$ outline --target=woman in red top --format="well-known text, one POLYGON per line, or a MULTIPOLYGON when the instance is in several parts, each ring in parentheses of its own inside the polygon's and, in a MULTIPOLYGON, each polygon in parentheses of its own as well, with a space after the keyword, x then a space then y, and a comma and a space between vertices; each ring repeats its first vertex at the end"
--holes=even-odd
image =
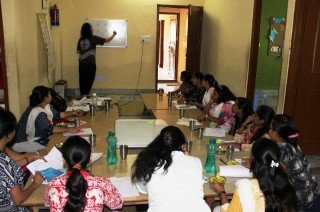
POLYGON ((270 126, 271 121, 275 114, 274 110, 268 106, 264 105, 260 105, 257 109, 255 113, 250 116, 247 117, 247 118, 236 132, 234 138, 235 142, 234 145, 240 149, 242 149, 242 144, 251 144, 256 140, 262 137, 267 137, 268 139, 268 133, 270 126))
POLYGON ((88 162, 89 164, 91 153, 91 148, 88 142, 84 139, 78 136, 73 136, 68 138, 62 147, 62 153, 68 167, 68 170, 66 174, 60 177, 53 179, 49 184, 45 193, 45 206, 50 207, 50 211, 55 212, 70 211, 74 212, 77 211, 94 212, 103 211, 104 205, 113 210, 122 208, 123 204, 123 199, 118 191, 107 178, 97 177, 91 175, 86 169, 88 162))

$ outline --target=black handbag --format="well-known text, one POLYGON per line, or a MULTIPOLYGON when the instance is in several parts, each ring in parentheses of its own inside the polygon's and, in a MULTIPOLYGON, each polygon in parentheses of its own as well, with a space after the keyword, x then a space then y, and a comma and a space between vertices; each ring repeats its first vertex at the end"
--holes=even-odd
POLYGON ((61 112, 62 112, 66 111, 67 107, 67 103, 66 99, 65 99, 55 92, 53 88, 52 90, 50 87, 50 91, 52 98, 51 103, 50 103, 56 111, 61 112))

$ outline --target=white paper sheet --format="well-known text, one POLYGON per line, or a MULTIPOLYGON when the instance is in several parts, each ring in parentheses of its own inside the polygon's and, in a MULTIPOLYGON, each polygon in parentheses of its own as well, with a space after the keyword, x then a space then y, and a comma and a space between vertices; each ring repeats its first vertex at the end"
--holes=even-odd
POLYGON ((84 112, 88 112, 90 110, 89 105, 85 105, 81 106, 82 105, 78 106, 71 106, 67 107, 66 111, 81 110, 86 111, 84 112))
POLYGON ((206 128, 203 134, 203 136, 207 136, 220 137, 225 137, 225 131, 223 129, 219 128, 206 128))
POLYGON ((194 105, 179 104, 177 104, 174 106, 178 109, 196 109, 198 108, 194 105))
MULTIPOLYGON (((49 153, 45 156, 44 157, 46 161, 42 160, 44 159, 39 159, 28 164, 27 167, 33 175, 34 175, 36 171, 40 171, 48 168, 61 169, 63 169, 64 164, 63 159, 62 153, 55 147, 53 147, 49 153)), ((89 165, 90 165, 97 160, 102 157, 103 153, 102 152, 100 153, 91 153, 91 156, 89 165)))
POLYGON ((132 184, 130 177, 122 177, 120 178, 114 177, 108 179, 111 181, 111 182, 118 190, 123 197, 131 197, 138 196, 140 195, 135 185, 132 184))
POLYGON ((192 120, 196 121, 195 124, 197 126, 201 125, 201 123, 195 119, 189 118, 191 119, 185 118, 180 118, 182 119, 178 119, 177 124, 180 125, 189 126, 190 125, 189 121, 192 120))
POLYGON ((252 174, 249 169, 241 165, 227 165, 223 166, 219 166, 220 174, 220 176, 229 177, 239 177, 252 178, 252 174))
POLYGON ((49 153, 45 156, 44 157, 46 161, 42 160, 44 159, 39 159, 33 162, 28 164, 27 167, 33 175, 34 175, 36 171, 38 171, 46 169, 52 167, 50 168, 59 169, 63 169, 63 158, 61 152, 55 147, 53 147, 49 153))
POLYGON ((77 133, 75 133, 67 132, 63 133, 63 136, 69 137, 70 136, 77 135, 81 136, 79 135, 88 135, 93 134, 93 132, 91 128, 81 128, 81 131, 77 133))
POLYGON ((102 152, 100 153, 91 153, 91 156, 90 161, 88 165, 89 166, 96 161, 102 157, 103 153, 102 152))

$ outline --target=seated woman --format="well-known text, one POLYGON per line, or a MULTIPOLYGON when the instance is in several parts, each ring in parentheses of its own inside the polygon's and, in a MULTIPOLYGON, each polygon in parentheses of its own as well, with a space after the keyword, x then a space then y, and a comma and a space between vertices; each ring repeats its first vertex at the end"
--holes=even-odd
POLYGON ((53 179, 48 185, 44 197, 44 202, 45 206, 50 207, 50 211, 54 212, 71 211, 103 211, 104 205, 113 210, 122 208, 123 204, 123 199, 118 191, 111 183, 109 179, 100 177, 96 177, 90 174, 86 169, 87 166, 90 160, 91 152, 90 144, 84 139, 78 136, 71 136, 66 140, 61 149, 63 157, 68 167, 68 170, 66 174, 60 177, 53 179))
POLYGON ((215 88, 219 86, 218 83, 213 76, 214 75, 208 74, 206 74, 203 78, 202 83, 202 87, 206 90, 203 97, 202 102, 203 103, 195 103, 195 104, 203 113, 207 114, 211 106, 211 104, 210 103, 212 94, 215 89, 215 88))
POLYGON ((79 131, 79 128, 71 127, 65 128, 61 127, 53 126, 53 120, 56 120, 60 118, 64 118, 73 115, 75 115, 75 111, 66 112, 62 112, 58 113, 50 104, 52 98, 50 92, 49 88, 42 86, 38 86, 33 89, 33 92, 29 98, 30 102, 29 106, 22 116, 18 123, 16 130, 16 135, 13 140, 10 144, 15 151, 20 152, 35 152, 39 150, 44 149, 48 143, 50 138, 53 133, 71 132, 75 133, 79 131))
POLYGON ((280 163, 281 152, 279 148, 275 143, 268 139, 263 138, 256 140, 252 147, 251 154, 251 161, 250 168, 253 175, 253 179, 241 179, 236 182, 237 187, 230 203, 228 201, 225 190, 223 185, 216 183, 212 184, 211 186, 214 191, 219 194, 221 204, 221 208, 217 207, 213 211, 244 212, 253 212, 276 211, 280 211, 293 212, 297 211, 297 198, 295 194, 295 191, 285 171, 282 167, 280 163))
POLYGON ((172 211, 199 212, 210 211, 209 207, 204 200, 202 172, 202 168, 201 161, 197 158, 189 156, 183 152, 185 148, 186 141, 185 137, 179 128, 172 126, 166 126, 160 133, 138 156, 132 167, 132 181, 137 184, 138 190, 142 193, 148 193, 148 199, 149 207, 148 211, 164 211, 168 212, 172 211))
POLYGON ((239 97, 237 97, 235 101, 235 105, 234 103, 232 107, 232 112, 234 113, 235 121, 234 130, 233 128, 234 133, 233 134, 242 126, 247 118, 254 113, 250 102, 247 98, 239 97))
POLYGON ((280 148, 281 152, 281 159, 280 161, 286 169, 287 173, 293 184, 295 188, 296 192, 299 202, 298 206, 300 211, 320 211, 320 197, 318 193, 318 184, 315 177, 312 173, 307 159, 305 155, 301 149, 298 144, 298 138, 299 136, 298 131, 292 118, 288 115, 278 114, 280 115, 275 115, 271 123, 269 134, 270 138, 277 143, 280 148))
POLYGON ((268 139, 268 133, 272 119, 275 114, 274 110, 268 106, 264 105, 260 105, 257 109, 255 113, 247 118, 246 120, 236 132, 234 137, 235 143, 233 143, 234 146, 242 150, 243 144, 250 144, 254 142, 256 140, 262 137, 267 137, 268 139))
POLYGON ((182 83, 177 90, 173 91, 173 92, 178 94, 185 95, 192 87, 191 77, 192 77, 191 73, 188 71, 182 71, 180 75, 180 79, 182 82, 182 83))
POLYGON ((212 122, 215 122, 220 128, 224 129, 226 133, 230 133, 233 123, 234 125, 234 119, 232 111, 232 103, 229 101, 233 101, 235 97, 234 96, 227 86, 221 85, 223 86, 219 86, 213 91, 210 103, 211 107, 208 114, 200 116, 199 119, 200 121, 206 119, 212 122))
MULTIPOLYGON (((6 153, 5 149, 7 143, 11 141, 15 134, 16 120, 15 116, 11 112, 1 109, 0 110, 0 186, 0 205, 1 211, 29 211, 25 208, 20 206, 41 184, 43 180, 41 176, 37 174, 35 175, 31 184, 28 188, 24 189, 24 172, 16 162, 6 153)), ((28 158, 24 161, 28 162, 28 158)))
POLYGON ((192 81, 193 87, 186 93, 183 100, 190 104, 197 104, 195 103, 201 104, 202 102, 205 91, 205 90, 202 86, 203 74, 200 72, 197 72, 193 73, 191 81, 192 81))

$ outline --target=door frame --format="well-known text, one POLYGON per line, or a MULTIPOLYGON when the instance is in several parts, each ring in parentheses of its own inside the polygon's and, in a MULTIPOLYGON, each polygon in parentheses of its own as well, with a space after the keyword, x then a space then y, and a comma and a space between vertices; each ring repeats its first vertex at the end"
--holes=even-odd
POLYGON ((305 9, 307 4, 305 0, 296 0, 294 14, 292 34, 291 47, 290 57, 289 61, 288 74, 286 89, 284 107, 284 113, 289 115, 293 117, 295 109, 296 97, 298 86, 298 82, 300 73, 301 55, 302 48, 303 42, 303 38, 304 24, 306 16, 306 11, 305 9))
POLYGON ((8 92, 7 77, 7 73, 5 57, 5 50, 4 35, 3 24, 2 11, 1 0, 0 3, 0 42, 1 54, 0 52, 1 58, 1 65, 3 81, 4 89, 4 94, 5 108, 8 109, 9 107, 8 92))
MULTIPOLYGON (((160 83, 173 82, 177 82, 178 76, 177 77, 178 71, 178 63, 179 49, 180 33, 179 35, 180 27, 180 13, 168 12, 158 12, 158 21, 159 21, 159 15, 176 15, 177 19, 176 32, 176 38, 175 61, 175 79, 173 80, 158 80, 156 81, 160 83)), ((157 52, 159 55, 159 47, 157 44, 157 52)), ((159 35, 158 33, 157 36, 157 40, 159 43, 159 35)), ((157 66, 157 77, 158 79, 158 63, 157 66)), ((159 32, 160 34, 160 25, 159 27, 159 32)), ((156 64, 158 60, 158 58, 157 57, 156 64)), ((158 25, 159 25, 159 22, 158 23, 157 21, 158 25)))
MULTIPOLYGON (((160 30, 159 19, 159 15, 160 9, 161 7, 176 8, 188 9, 189 11, 189 6, 181 5, 171 5, 161 4, 157 4, 157 13, 156 24, 157 28, 156 31, 156 52, 155 75, 155 90, 157 90, 158 82, 158 64, 159 50, 159 35, 158 37, 160 30)), ((178 30, 177 30, 178 32, 180 31, 178 30)), ((171 80, 170 82, 172 82, 171 80)))
POLYGON ((247 86, 246 96, 253 104, 254 98, 255 87, 256 79, 257 67, 258 59, 259 45, 260 27, 261 19, 262 5, 262 1, 264 0, 254 0, 254 4, 253 17, 252 25, 251 44, 250 52, 249 69, 248 73, 247 86))

